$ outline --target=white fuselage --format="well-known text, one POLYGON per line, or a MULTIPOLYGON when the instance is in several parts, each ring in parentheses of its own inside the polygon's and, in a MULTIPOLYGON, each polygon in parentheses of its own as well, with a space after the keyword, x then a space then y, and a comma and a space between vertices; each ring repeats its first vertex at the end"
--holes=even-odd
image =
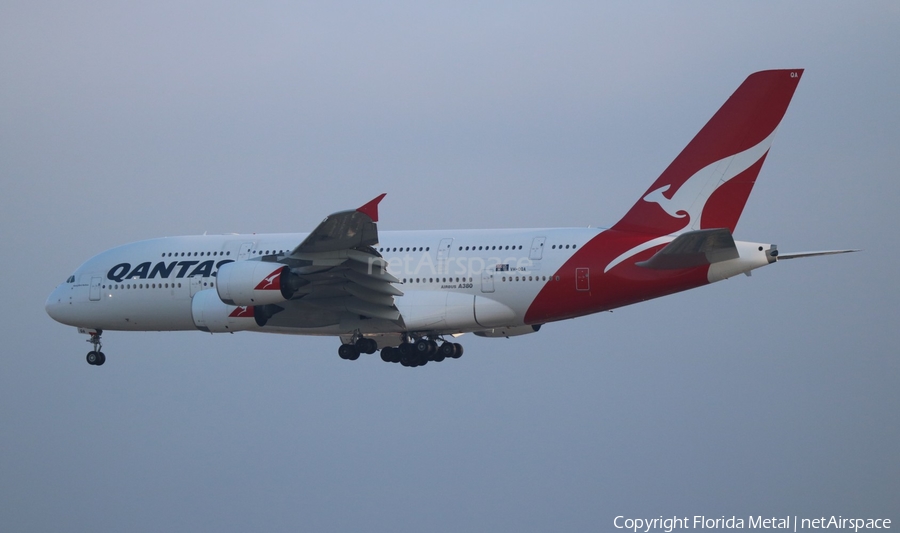
MULTIPOLYGON (((445 329, 462 332, 482 330, 493 326, 523 326, 525 314, 535 297, 574 252, 599 233, 599 229, 583 228, 521 229, 381 232, 379 244, 374 247, 388 263, 388 272, 398 279, 403 295, 395 300, 406 321, 404 328, 383 320, 365 320, 363 329, 352 319, 325 326, 293 327, 266 326, 266 331, 282 333, 338 335, 357 329, 386 333, 391 331, 445 329)), ((264 256, 288 253, 307 237, 304 233, 282 234, 220 235, 159 238, 118 246, 94 256, 77 269, 70 281, 59 285, 47 300, 47 309, 53 318, 66 324, 92 329, 146 331, 192 330, 198 327, 192 314, 192 300, 200 291, 215 291, 217 269, 228 262, 260 260, 264 256)))

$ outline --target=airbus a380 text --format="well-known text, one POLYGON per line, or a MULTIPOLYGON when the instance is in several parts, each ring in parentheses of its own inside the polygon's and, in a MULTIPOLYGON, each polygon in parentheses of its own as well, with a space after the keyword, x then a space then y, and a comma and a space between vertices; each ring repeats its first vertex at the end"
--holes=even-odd
POLYGON ((141 331, 197 330, 214 333, 245 331, 340 336, 339 356, 351 360, 381 350, 381 359, 413 367, 460 356, 464 350, 454 339, 465 332, 488 337, 505 337, 537 332, 543 324, 604 311, 716 282, 787 258, 845 252, 850 250, 780 254, 774 244, 734 241, 733 232, 803 70, 771 70, 751 74, 620 221, 609 229, 573 228, 378 232, 378 206, 384 194, 354 210, 333 213, 309 234, 191 236, 153 239, 114 248, 92 257, 50 295, 45 308, 52 318, 90 335, 89 363, 102 366, 101 335, 104 330, 141 331))

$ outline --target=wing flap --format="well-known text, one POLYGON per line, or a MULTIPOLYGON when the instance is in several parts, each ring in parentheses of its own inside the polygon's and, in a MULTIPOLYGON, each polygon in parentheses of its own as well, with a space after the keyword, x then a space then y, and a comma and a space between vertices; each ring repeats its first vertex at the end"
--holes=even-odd
POLYGON ((344 266, 348 267, 348 271, 352 271, 373 279, 389 283, 397 283, 400 281, 395 277, 387 272, 387 263, 379 258, 381 261, 376 268, 376 262, 373 262, 371 268, 368 263, 357 261, 347 261, 344 266))
POLYGON ((400 317, 400 311, 394 306, 389 307, 364 301, 352 296, 344 297, 333 297, 309 299, 304 300, 307 304, 334 311, 345 311, 371 318, 379 318, 387 320, 398 320, 400 317))
POLYGON ((404 293, 392 285, 391 282, 385 281, 359 273, 351 269, 347 269, 343 274, 343 276, 357 284, 373 291, 393 296, 402 296, 404 293))
POLYGON ((394 300, 392 295, 387 294, 369 289, 356 283, 349 282, 344 285, 344 288, 349 294, 369 303, 390 307, 394 306, 394 300))

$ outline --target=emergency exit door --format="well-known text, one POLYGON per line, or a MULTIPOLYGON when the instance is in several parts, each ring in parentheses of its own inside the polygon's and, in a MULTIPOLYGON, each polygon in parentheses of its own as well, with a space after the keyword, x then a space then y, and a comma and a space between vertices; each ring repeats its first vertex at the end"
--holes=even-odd
POLYGON ((590 291, 590 285, 589 268, 576 268, 575 271, 576 291, 590 291))

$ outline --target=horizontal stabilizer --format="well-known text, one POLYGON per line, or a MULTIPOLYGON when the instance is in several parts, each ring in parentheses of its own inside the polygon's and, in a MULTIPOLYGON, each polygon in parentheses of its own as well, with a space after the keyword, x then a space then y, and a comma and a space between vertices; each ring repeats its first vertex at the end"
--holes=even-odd
POLYGON ((856 249, 847 249, 845 250, 813 251, 809 252, 787 253, 779 253, 777 256, 777 260, 791 259, 798 258, 840 254, 858 252, 862 250, 856 249))
POLYGON ((726 228, 718 228, 692 231, 681 234, 665 247, 646 261, 638 262, 637 265, 646 268, 658 270, 672 270, 696 267, 738 258, 739 254, 730 231, 726 228))

